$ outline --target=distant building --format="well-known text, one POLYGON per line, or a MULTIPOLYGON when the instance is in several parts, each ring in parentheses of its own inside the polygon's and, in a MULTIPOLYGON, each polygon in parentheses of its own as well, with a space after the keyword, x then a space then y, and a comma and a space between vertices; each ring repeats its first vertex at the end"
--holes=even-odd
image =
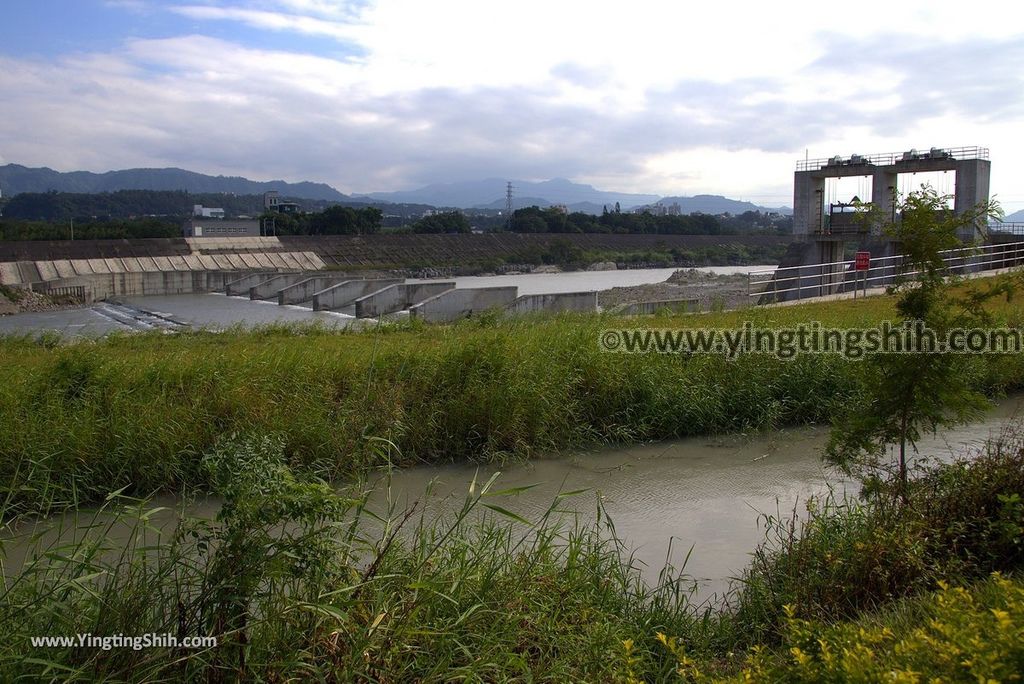
POLYGON ((633 210, 633 213, 648 213, 655 216, 681 216, 682 212, 681 207, 677 201, 670 204, 665 204, 661 202, 654 203, 656 204, 642 206, 633 210))
POLYGON ((193 218, 183 224, 182 231, 183 237, 257 237, 261 235, 260 221, 256 219, 247 220, 199 219, 193 218))
POLYGON ((225 216, 225 210, 222 208, 214 208, 204 207, 201 203, 193 206, 193 216, 205 218, 216 218, 223 219, 225 216))
POLYGON ((299 204, 292 202, 286 202, 281 200, 277 191, 268 191, 264 193, 264 207, 265 211, 272 211, 282 213, 298 213, 301 209, 299 204))

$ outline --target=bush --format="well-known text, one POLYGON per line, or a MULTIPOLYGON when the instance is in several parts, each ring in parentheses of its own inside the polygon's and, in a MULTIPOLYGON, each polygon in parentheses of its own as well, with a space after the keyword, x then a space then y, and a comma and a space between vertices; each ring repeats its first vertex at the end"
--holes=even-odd
POLYGON ((810 504, 804 519, 766 517, 769 541, 758 548, 742 579, 742 589, 736 601, 735 619, 749 628, 749 638, 771 642, 780 637, 782 606, 790 606, 794 616, 815 620, 845 619, 921 592, 941 580, 972 581, 995 571, 1013 572, 1024 568, 1024 436, 1019 430, 988 442, 981 453, 932 469, 910 483, 908 507, 896 505, 890 489, 884 488, 867 501, 837 501, 831 497, 810 504))
POLYGON ((896 623, 897 630, 879 621, 862 621, 829 626, 796 618, 790 610, 785 625, 784 656, 762 650, 756 651, 735 681, 798 682, 990 682, 1018 680, 1024 665, 1024 584, 997 575, 972 591, 940 582, 940 589, 925 601, 910 625, 896 623))

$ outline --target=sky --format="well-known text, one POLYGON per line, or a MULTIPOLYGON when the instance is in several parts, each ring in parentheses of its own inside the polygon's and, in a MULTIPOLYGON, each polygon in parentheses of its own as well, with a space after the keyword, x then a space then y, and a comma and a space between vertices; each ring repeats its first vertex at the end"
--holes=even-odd
POLYGON ((977 145, 990 149, 993 194, 1009 213, 1024 208, 1024 4, 1005 1, 958 3, 943 0, 857 3, 609 0, 180 0, 1 0, 0 5, 0 161, 67 171, 174 166, 205 173, 328 183, 345 193, 410 189, 433 183, 498 178, 539 181, 559 176, 608 190, 666 195, 720 194, 769 206, 791 205, 794 164, 800 159, 977 145))

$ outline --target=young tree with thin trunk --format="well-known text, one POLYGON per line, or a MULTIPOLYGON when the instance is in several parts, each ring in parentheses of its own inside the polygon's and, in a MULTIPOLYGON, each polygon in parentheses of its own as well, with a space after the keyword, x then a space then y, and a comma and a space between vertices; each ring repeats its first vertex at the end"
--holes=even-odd
POLYGON ((949 196, 941 196, 926 185, 919 190, 909 193, 900 204, 897 219, 886 224, 885 233, 898 242, 905 257, 903 274, 889 291, 897 295, 898 325, 904 325, 909 349, 876 353, 862 361, 862 390, 846 414, 835 418, 825 458, 845 471, 862 477, 868 483, 880 483, 880 476, 888 476, 900 501, 907 503, 908 463, 922 433, 967 422, 978 417, 990 404, 985 397, 974 389, 973 375, 978 371, 976 360, 963 355, 938 352, 931 342, 944 339, 952 329, 977 327, 988 322, 983 302, 999 294, 1010 295, 1009 285, 970 289, 965 296, 954 290, 960 279, 948 269, 943 260, 943 251, 963 246, 956 235, 964 229, 1002 214, 994 202, 981 204, 959 215, 947 208, 949 196), (886 456, 890 446, 896 450, 892 458, 886 456))

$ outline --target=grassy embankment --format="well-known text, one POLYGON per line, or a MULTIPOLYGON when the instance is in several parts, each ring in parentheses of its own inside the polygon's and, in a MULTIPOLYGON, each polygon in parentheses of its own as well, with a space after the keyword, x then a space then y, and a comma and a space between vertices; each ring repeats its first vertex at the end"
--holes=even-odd
MULTIPOLYGON (((882 297, 854 302, 833 302, 739 312, 629 319, 606 316, 565 316, 502 320, 487 316, 450 326, 395 326, 362 333, 276 328, 248 332, 127 335, 70 344, 7 338, 0 345, 0 479, 8 516, 101 501, 108 492, 124 487, 135 496, 207 484, 199 466, 202 455, 224 434, 255 431, 282 435, 289 464, 333 481, 380 466, 389 459, 396 463, 520 458, 593 443, 633 442, 828 420, 857 390, 858 364, 832 355, 804 355, 788 361, 765 355, 746 355, 731 361, 716 355, 634 355, 603 352, 598 342, 601 330, 634 326, 739 328, 747 319, 760 327, 784 327, 812 321, 843 328, 872 325, 894 317, 892 298, 882 297), (380 439, 396 445, 391 454, 380 455, 380 439)), ((980 356, 974 360, 974 384, 992 394, 1024 386, 1024 358, 980 356)), ((1023 309, 1014 301, 991 304, 997 320, 1020 326, 1023 309)))

